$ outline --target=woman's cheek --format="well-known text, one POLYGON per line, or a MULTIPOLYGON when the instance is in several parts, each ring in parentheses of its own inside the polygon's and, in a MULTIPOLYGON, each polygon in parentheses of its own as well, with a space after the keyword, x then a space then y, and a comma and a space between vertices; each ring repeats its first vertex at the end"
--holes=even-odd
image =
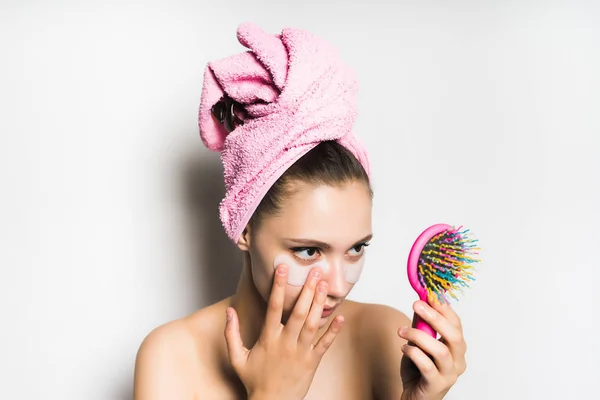
POLYGON ((301 293, 302 289, 301 287, 297 287, 288 285, 286 289, 284 303, 284 313, 289 314, 292 310, 298 299, 301 293))
POLYGON ((258 291, 263 298, 266 302, 268 301, 273 284, 274 270, 267 265, 262 265, 252 264, 252 275, 255 286, 258 291))

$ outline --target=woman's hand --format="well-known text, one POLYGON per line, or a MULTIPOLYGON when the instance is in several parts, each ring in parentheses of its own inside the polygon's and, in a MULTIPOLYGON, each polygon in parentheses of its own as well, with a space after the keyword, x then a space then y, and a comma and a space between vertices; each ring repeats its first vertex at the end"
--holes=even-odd
POLYGON ((320 339, 314 345, 327 294, 327 282, 320 282, 320 274, 318 270, 312 270, 307 281, 285 326, 281 324, 287 277, 287 267, 278 265, 269 299, 265 322, 259 338, 252 349, 245 348, 240 335, 238 318, 234 309, 230 307, 227 311, 227 321, 225 332, 230 361, 247 391, 249 399, 263 400, 268 399, 303 399, 307 393, 321 359, 333 342, 343 325, 343 317, 337 316, 320 339))
POLYGON ((466 343, 464 339, 460 319, 449 305, 434 304, 430 307, 426 302, 418 301, 414 303, 414 311, 441 336, 440 340, 435 339, 427 334, 414 328, 404 327, 398 330, 398 335, 410 343, 402 347, 403 355, 401 363, 401 377, 403 384, 402 400, 437 400, 442 399, 466 369, 465 355, 466 351, 466 343))

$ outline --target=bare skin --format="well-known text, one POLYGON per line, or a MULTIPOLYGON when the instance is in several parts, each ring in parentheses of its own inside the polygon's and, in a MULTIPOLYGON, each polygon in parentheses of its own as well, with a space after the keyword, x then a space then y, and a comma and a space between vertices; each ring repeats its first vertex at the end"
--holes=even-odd
POLYGON ((341 187, 315 186, 299 183, 279 214, 265 219, 253 232, 249 227, 237 244, 244 253, 244 265, 235 295, 178 320, 170 322, 153 330, 142 343, 136 360, 135 400, 186 399, 234 399, 269 400, 273 398, 306 399, 376 399, 441 400, 465 368, 464 356, 466 349, 458 316, 447 306, 430 307, 421 302, 414 303, 414 310, 440 333, 442 340, 438 341, 410 327, 409 317, 387 306, 353 302, 345 299, 353 286, 336 274, 342 261, 350 262, 364 251, 364 240, 371 237, 371 200, 363 184, 355 181, 341 187), (286 285, 286 275, 276 274, 271 261, 282 251, 289 251, 302 259, 326 257, 332 267, 329 273, 308 281, 303 288, 286 285), (289 357, 283 361, 280 355, 292 347, 298 344, 299 353, 287 352, 289 357), (331 315, 320 317, 324 306, 337 306, 331 315), (304 362, 311 351, 317 353, 309 363, 304 362), (326 288, 326 295, 319 295, 318 286, 326 288), (300 339, 290 341, 288 331, 300 339), (232 311, 228 324, 225 317, 228 310, 232 311), (308 345, 305 352, 301 345, 304 340, 308 345))

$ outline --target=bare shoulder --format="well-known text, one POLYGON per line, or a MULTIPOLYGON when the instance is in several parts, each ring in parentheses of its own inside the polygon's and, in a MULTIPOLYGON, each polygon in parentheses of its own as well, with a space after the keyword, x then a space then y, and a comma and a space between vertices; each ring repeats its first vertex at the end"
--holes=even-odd
POLYGON ((379 342, 379 339, 385 339, 391 337, 399 338, 396 333, 399 328, 411 324, 410 318, 402 312, 390 306, 380 304, 364 303, 349 301, 349 309, 357 325, 354 329, 356 333, 360 335, 362 340, 366 340, 379 342))
POLYGON ((194 338, 184 320, 177 320, 165 324, 154 329, 145 337, 140 346, 136 358, 134 380, 134 398, 146 400, 163 399, 169 394, 178 398, 193 398, 193 388, 187 384, 189 375, 195 368, 196 362, 192 354, 196 353, 194 338))
POLYGON ((135 363, 134 390, 134 399, 139 400, 155 400, 171 398, 196 398, 198 382, 212 375, 206 371, 210 369, 210 359, 213 358, 214 346, 210 346, 216 339, 213 318, 219 305, 215 304, 183 318, 166 323, 152 330, 143 340, 138 350, 135 363))
POLYGON ((411 325, 411 321, 406 314, 392 307, 384 305, 352 302, 354 324, 353 333, 360 336, 354 338, 363 355, 368 371, 375 396, 382 399, 399 398, 402 392, 402 386, 400 376, 400 366, 402 355, 401 346, 407 342, 397 334, 400 327, 411 325))

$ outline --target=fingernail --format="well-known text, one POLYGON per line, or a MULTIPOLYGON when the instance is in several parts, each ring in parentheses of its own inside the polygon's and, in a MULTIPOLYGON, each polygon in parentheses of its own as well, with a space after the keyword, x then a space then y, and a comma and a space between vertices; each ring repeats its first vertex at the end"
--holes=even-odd
POLYGON ((319 292, 324 294, 327 293, 327 289, 326 285, 318 285, 317 289, 318 291, 319 292))
POLYGON ((408 344, 407 346, 406 344, 401 347, 402 352, 406 352, 407 348, 408 350, 408 344))
POLYGON ((227 309, 226 312, 226 320, 227 322, 231 321, 232 315, 232 313, 230 309, 227 309))
POLYGON ((279 266, 277 270, 277 273, 280 275, 284 275, 286 272, 286 267, 284 266, 279 266))
POLYGON ((400 332, 399 330, 400 335, 404 336, 406 333, 408 328, 405 326, 404 326, 400 328, 400 332))
POLYGON ((315 280, 320 278, 321 276, 320 272, 316 271, 314 271, 313 278, 314 280, 315 278, 315 280))
POLYGON ((423 304, 419 304, 417 307, 419 312, 424 315, 427 316, 429 316, 429 312, 423 304))

